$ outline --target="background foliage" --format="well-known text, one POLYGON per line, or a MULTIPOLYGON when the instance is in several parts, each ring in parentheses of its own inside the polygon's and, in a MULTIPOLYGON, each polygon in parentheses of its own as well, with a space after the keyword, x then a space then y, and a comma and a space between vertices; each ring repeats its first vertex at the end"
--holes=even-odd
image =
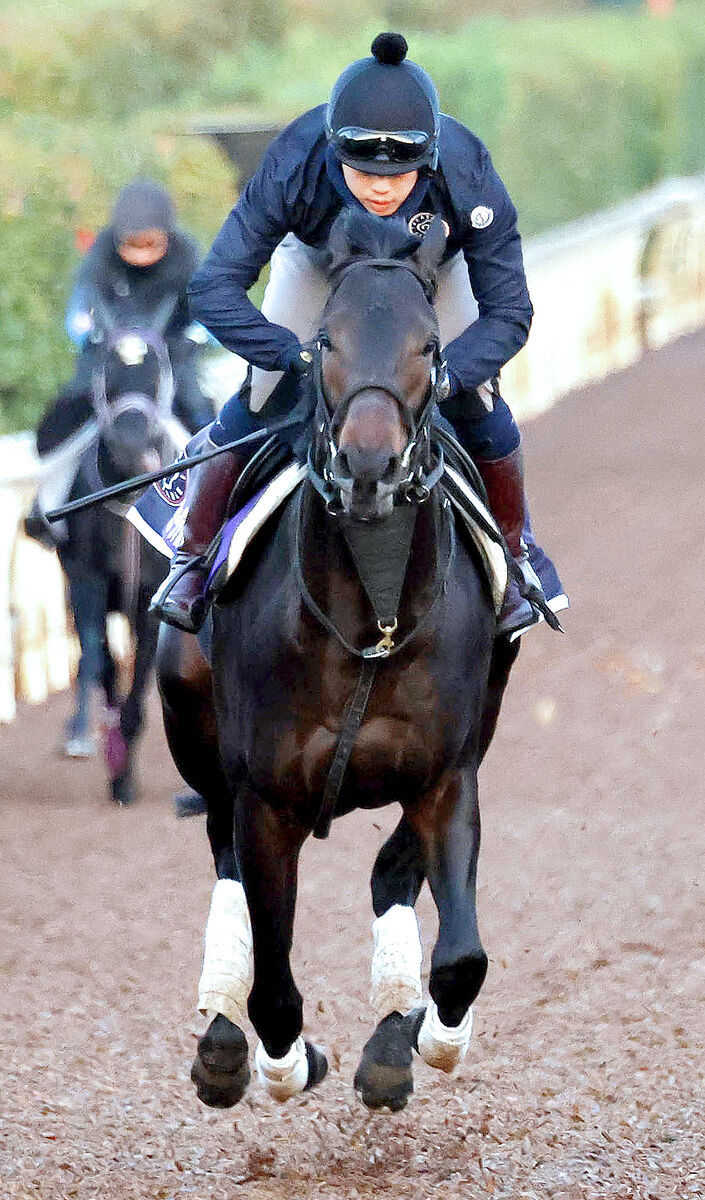
POLYGON ((679 0, 670 21, 653 19, 640 5, 593 9, 576 1, 504 0, 508 11, 527 18, 469 17, 490 6, 490 0, 386 0, 346 0, 343 31, 340 10, 324 0, 96 0, 40 0, 31 6, 0 0, 0 353, 0 430, 32 425, 59 383, 71 373, 71 354, 63 329, 63 312, 83 230, 95 230, 107 219, 116 191, 131 178, 142 173, 163 181, 173 194, 181 220, 206 247, 232 203, 236 181, 214 146, 188 132, 199 117, 288 119, 326 98, 335 76, 352 59, 365 53, 374 34, 386 26, 404 29, 414 58, 428 68, 438 83, 443 108, 475 129, 485 140, 519 208, 523 233, 528 235, 625 198, 667 174, 705 169, 705 27, 700 0, 679 0))

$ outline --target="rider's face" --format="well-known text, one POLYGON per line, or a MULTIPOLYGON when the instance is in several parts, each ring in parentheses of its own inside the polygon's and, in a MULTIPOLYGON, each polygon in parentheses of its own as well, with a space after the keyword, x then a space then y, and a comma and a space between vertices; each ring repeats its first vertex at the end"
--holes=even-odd
POLYGON ((410 194, 416 183, 418 176, 417 170, 389 176, 366 173, 343 163, 342 170, 348 188, 368 212, 382 216, 389 216, 394 214, 410 194))
POLYGON ((168 234, 163 230, 152 228, 134 233, 119 244, 118 251, 119 255, 128 265, 140 267, 148 267, 154 265, 163 258, 167 251, 169 243, 168 234))

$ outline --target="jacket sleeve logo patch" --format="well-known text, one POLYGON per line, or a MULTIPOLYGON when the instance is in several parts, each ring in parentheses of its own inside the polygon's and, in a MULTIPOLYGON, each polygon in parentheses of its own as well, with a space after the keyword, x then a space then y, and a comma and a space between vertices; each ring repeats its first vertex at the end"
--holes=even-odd
POLYGON ((492 208, 484 206, 477 206, 472 211, 470 217, 471 225, 476 229, 485 229, 491 224, 494 218, 494 213, 492 208))
MULTIPOLYGON (((422 237, 426 234, 433 219, 436 214, 425 212, 419 212, 411 217, 408 222, 408 227, 411 234, 418 237, 422 237)), ((450 237, 450 225, 444 220, 442 221, 446 236, 450 237)))

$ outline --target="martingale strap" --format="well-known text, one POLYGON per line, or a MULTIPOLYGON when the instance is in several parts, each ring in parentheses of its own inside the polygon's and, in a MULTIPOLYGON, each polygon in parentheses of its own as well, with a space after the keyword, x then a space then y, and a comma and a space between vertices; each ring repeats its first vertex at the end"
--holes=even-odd
POLYGON ((329 771, 320 808, 313 829, 313 838, 324 839, 328 837, 332 823, 334 811, 357 735, 365 713, 380 660, 376 658, 363 658, 355 689, 346 707, 343 718, 343 726, 329 771))

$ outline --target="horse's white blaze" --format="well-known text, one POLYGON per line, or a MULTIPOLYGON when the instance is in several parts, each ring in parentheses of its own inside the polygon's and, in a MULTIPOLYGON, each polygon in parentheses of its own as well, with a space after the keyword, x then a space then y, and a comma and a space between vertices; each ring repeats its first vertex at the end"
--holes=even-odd
POLYGON ((200 1011, 212 1018, 217 1014, 221 1014, 239 1026, 245 1018, 247 999, 253 982, 253 946, 250 919, 243 885, 237 881, 222 879, 215 883, 205 934, 205 946, 203 964, 198 990, 198 1006, 200 1011))
POLYGON ((473 1011, 471 1005, 458 1027, 446 1027, 440 1019, 435 1002, 430 999, 418 1037, 418 1049, 421 1056, 429 1065, 449 1073, 455 1070, 466 1054, 471 1039, 473 1019, 473 1011))
POLYGON ((303 1091, 308 1080, 308 1061, 303 1037, 299 1036, 290 1048, 286 1055, 279 1059, 271 1058, 267 1053, 261 1041, 258 1043, 255 1054, 255 1064, 260 1081, 270 1096, 279 1101, 283 1101, 303 1091))
POLYGON ((370 1001, 379 1021, 395 1010, 403 1014, 420 1005, 422 997, 421 976, 422 949, 417 918, 413 906, 395 905, 372 923, 374 946, 371 969, 371 984, 370 1001))

